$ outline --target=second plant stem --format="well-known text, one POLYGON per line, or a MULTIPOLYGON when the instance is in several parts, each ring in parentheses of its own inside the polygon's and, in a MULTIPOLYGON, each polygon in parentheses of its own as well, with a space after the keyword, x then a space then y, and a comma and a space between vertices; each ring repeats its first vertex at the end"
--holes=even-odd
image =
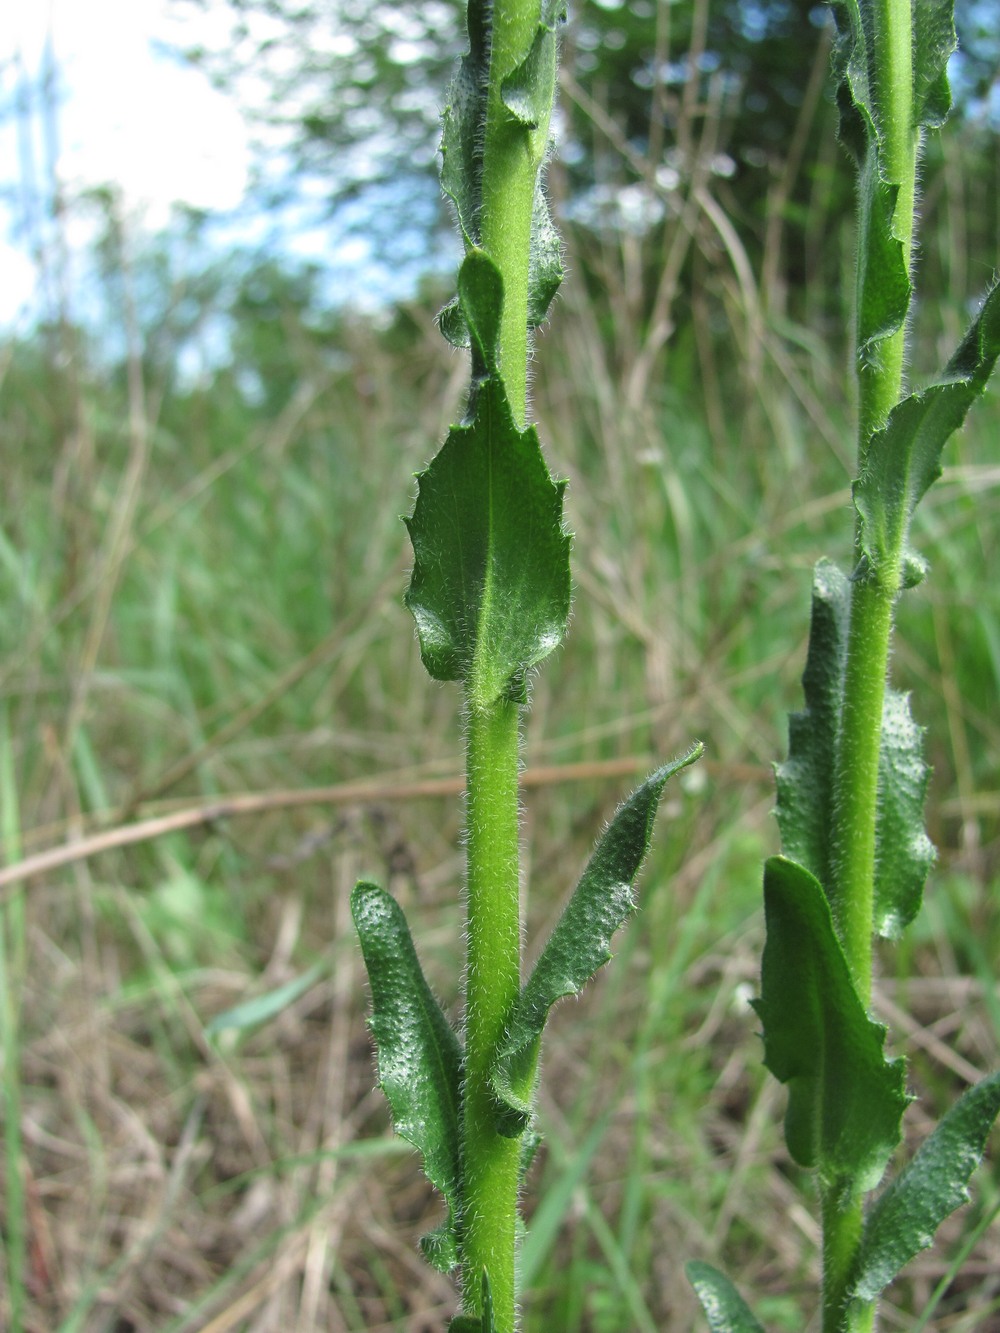
MULTIPOLYGON (((901 549, 887 567, 853 581, 843 707, 834 786, 834 879, 831 905, 837 930, 860 999, 867 1008, 871 998, 879 770, 882 721, 895 601, 901 587, 901 549)), ((910 0, 878 0, 873 7, 880 137, 877 153, 871 144, 862 180, 859 216, 859 310, 865 303, 865 283, 878 283, 885 277, 868 263, 872 253, 872 205, 881 180, 898 185, 892 228, 908 272, 912 247, 916 170, 917 137, 913 129, 912 14, 910 0)), ((848 1284, 862 1229, 864 1197, 856 1182, 838 1180, 822 1186, 823 1256, 823 1333, 869 1333, 874 1328, 875 1302, 850 1302, 848 1284)), ((883 426, 901 394, 905 361, 905 324, 880 341, 875 356, 859 349, 859 407, 858 472, 863 471, 872 434, 883 426)))

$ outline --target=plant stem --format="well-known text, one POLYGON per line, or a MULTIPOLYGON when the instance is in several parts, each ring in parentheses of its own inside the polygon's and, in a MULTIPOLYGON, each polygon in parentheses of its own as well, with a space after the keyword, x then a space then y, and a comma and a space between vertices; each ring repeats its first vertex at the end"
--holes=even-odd
POLYGON ((503 699, 484 706, 467 705, 467 914, 466 1059, 464 1089, 463 1217, 460 1224, 464 1310, 473 1315, 481 1314, 481 1281, 484 1268, 489 1273, 497 1333, 513 1333, 516 1321, 514 1277, 520 1142, 496 1133, 494 1103, 488 1083, 491 1061, 520 987, 518 768, 519 706, 503 699))
POLYGON ((548 120, 530 133, 515 120, 503 102, 502 82, 526 58, 539 25, 541 0, 495 0, 491 7, 491 39, 489 85, 482 170, 481 243, 502 274, 504 297, 500 337, 500 367, 515 420, 524 427, 526 414, 528 343, 528 283, 532 220, 536 183, 547 140, 548 120))
MULTIPOLYGON (((867 1008, 871 1000, 876 837, 882 719, 895 601, 901 586, 902 550, 893 553, 887 567, 867 571, 853 582, 842 715, 834 782, 833 834, 834 866, 830 896, 835 925, 860 999, 867 1008)), ((859 202, 858 303, 861 310, 867 286, 886 280, 875 258, 873 210, 882 181, 898 186, 892 222, 893 236, 900 242, 907 273, 911 260, 918 137, 913 129, 912 22, 911 0, 876 0, 872 3, 877 144, 871 143, 862 175, 859 202)), ((862 1230, 864 1197, 851 1181, 826 1182, 821 1189, 823 1233, 823 1333, 869 1333, 874 1328, 875 1302, 850 1303, 847 1288, 862 1230)), ((901 396, 905 361, 905 321, 897 330, 878 340, 875 350, 858 348, 859 400, 858 473, 864 469, 870 438, 884 423, 901 396)), ((860 519, 856 536, 860 553, 860 519)))
MULTIPOLYGON (((869 261, 873 202, 879 179, 899 186, 891 232, 902 245, 904 265, 909 272, 912 250, 918 136, 913 127, 913 90, 912 67, 913 18, 911 0, 874 0, 872 6, 875 67, 878 72, 874 95, 878 111, 879 146, 870 145, 860 184, 858 282, 858 311, 864 307, 863 286, 882 282, 885 276, 869 261)), ((905 358, 905 326, 879 341, 877 356, 870 362, 859 361, 859 471, 864 462, 869 438, 883 423, 900 396, 905 358)))

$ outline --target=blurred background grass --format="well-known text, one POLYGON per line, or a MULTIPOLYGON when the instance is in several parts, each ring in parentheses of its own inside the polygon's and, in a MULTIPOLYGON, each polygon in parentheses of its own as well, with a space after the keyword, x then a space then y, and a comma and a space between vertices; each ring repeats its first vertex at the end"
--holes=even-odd
MULTIPOLYGON (((457 697, 426 678, 401 600, 410 557, 400 516, 412 504, 413 478, 461 408, 467 368, 433 328, 448 287, 429 275, 417 295, 367 316, 330 301, 315 267, 246 255, 177 269, 178 237, 142 239, 122 228, 112 195, 91 202, 105 220, 98 251, 107 328, 57 317, 3 346, 0 433, 4 494, 0 547, 0 828, 6 865, 55 846, 103 848, 2 888, 6 1282, 0 1290, 0 1323, 34 1330, 440 1330, 454 1307, 450 1282, 424 1269, 414 1246, 439 1213, 408 1149, 389 1138, 366 1031, 363 971, 348 920, 347 893, 360 874, 387 884, 405 904, 427 970, 445 1003, 458 1009, 462 870, 457 697), (192 332, 225 316, 227 352, 208 370, 184 361, 192 332), (306 976, 274 1014, 252 1009, 207 1032, 213 1018, 306 976), (124 825, 180 813, 179 825, 127 847, 113 845, 124 825), (236 792, 260 795, 251 816, 226 803, 236 792)), ((529 957, 538 951, 600 828, 636 773, 701 737, 708 757, 667 795, 637 919, 620 939, 616 961, 579 1002, 558 1009, 546 1043, 540 1120, 545 1143, 526 1190, 526 1328, 568 1333, 695 1329, 699 1323, 681 1266, 695 1256, 725 1265, 771 1330, 810 1328, 818 1270, 812 1186, 782 1147, 782 1091, 764 1076, 752 1011, 762 938, 759 864, 777 846, 770 765, 784 753, 787 711, 799 706, 812 566, 820 555, 851 558, 850 188, 818 77, 753 192, 717 160, 754 131, 716 85, 690 75, 671 93, 672 174, 659 174, 664 144, 634 136, 614 94, 575 62, 572 32, 564 93, 591 132, 594 176, 618 211, 613 221, 578 206, 585 190, 557 159, 550 183, 564 222, 569 278, 535 355, 532 402, 553 471, 569 477, 576 605, 567 644, 538 677, 525 727, 525 912, 529 957)), ((940 853, 918 924, 882 956, 876 1008, 911 1061, 913 1143, 968 1082, 998 1065, 1000 920, 1000 466, 1000 400, 993 388, 948 452, 946 474, 919 511, 916 537, 932 576, 901 603, 894 680, 912 692, 934 767, 927 821, 940 853)), ((996 260, 997 136, 967 121, 931 144, 923 188, 922 295, 913 321, 914 378, 944 362, 996 260)), ((974 1199, 890 1294, 885 1329, 1000 1330, 1000 1176, 996 1159, 977 1174, 974 1199)), ((697 69, 699 5, 681 51, 697 69)))

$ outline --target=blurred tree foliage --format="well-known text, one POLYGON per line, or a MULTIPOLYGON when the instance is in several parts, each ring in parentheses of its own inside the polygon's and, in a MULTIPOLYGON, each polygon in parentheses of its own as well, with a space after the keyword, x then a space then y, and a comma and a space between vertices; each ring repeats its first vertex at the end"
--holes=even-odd
MULTIPOLYGON (((852 212, 852 179, 831 133, 834 112, 829 95, 829 15, 819 0, 580 0, 572 5, 566 40, 563 110, 553 184, 565 220, 578 229, 573 256, 599 285, 610 277, 600 266, 592 272, 587 259, 611 238, 640 237, 651 264, 662 264, 664 229, 697 225, 691 187, 715 197, 736 231, 720 248, 742 247, 772 309, 801 318, 840 320, 842 311, 816 309, 803 288, 837 293, 844 251, 823 243, 852 212)), ((227 0, 217 42, 186 52, 247 107, 259 126, 259 185, 270 201, 306 200, 379 253, 399 252, 401 218, 406 218, 406 245, 432 259, 448 222, 437 200, 436 165, 439 108, 465 37, 463 0, 227 0)), ((995 175, 997 106, 1000 23, 999 0, 958 0, 961 55, 953 70, 977 172, 995 175)), ((717 228, 707 228, 714 239, 706 248, 697 236, 683 265, 688 279, 696 256, 719 263, 717 228)), ((176 6, 207 6, 209 0, 173 0, 176 6)))

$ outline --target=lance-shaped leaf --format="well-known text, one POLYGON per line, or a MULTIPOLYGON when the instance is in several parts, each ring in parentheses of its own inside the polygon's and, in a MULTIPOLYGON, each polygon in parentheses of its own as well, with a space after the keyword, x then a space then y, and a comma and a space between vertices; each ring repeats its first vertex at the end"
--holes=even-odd
POLYGON ((633 883, 649 846, 658 802, 667 780, 700 756, 703 746, 697 745, 682 757, 658 769, 621 805, 597 845, 582 876, 519 997, 493 1067, 491 1082, 497 1105, 497 1127, 501 1133, 515 1138, 525 1130, 532 1115, 541 1035, 551 1006, 561 997, 578 993, 593 974, 611 958, 611 938, 634 908, 633 883))
POLYGON ((866 1301, 873 1300, 921 1249, 929 1247, 942 1220, 969 1199, 968 1181, 982 1157, 989 1132, 1000 1111, 1000 1073, 994 1074, 967 1091, 944 1117, 907 1166, 876 1201, 866 1219, 852 1285, 852 1295, 866 1301))
MULTIPOLYGON (((837 738, 842 706, 850 608, 850 581, 836 566, 826 560, 818 562, 814 574, 809 644, 803 682, 806 707, 789 718, 789 758, 776 768, 777 814, 784 856, 805 867, 831 896, 830 831, 837 738)), ((873 929, 883 936, 896 937, 918 912, 927 875, 936 855, 924 827, 922 814, 930 772, 923 758, 923 730, 912 720, 908 696, 887 688, 884 698, 880 749, 873 929)))
POLYGON ((841 570, 829 560, 821 560, 814 569, 810 628, 806 664, 802 680, 806 708, 789 716, 789 752, 787 760, 776 767, 777 812, 783 855, 806 867, 823 886, 829 885, 829 829, 836 750, 845 676, 851 584, 841 570))
POLYGON ((879 764, 878 810, 876 828, 876 858, 874 892, 874 929, 883 937, 896 939, 919 912, 927 876, 937 854, 923 824, 923 811, 931 771, 923 758, 925 732, 912 718, 909 696, 887 687, 883 703, 879 764))
POLYGON ((501 90, 502 101, 509 112, 521 125, 531 130, 541 130, 546 137, 555 94, 558 56, 558 26, 566 21, 567 11, 565 0, 542 0, 539 23, 531 46, 525 60, 503 79, 501 90))
POLYGON ((481 1317, 462 1315, 455 1318, 449 1322, 448 1333, 496 1333, 493 1302, 488 1275, 484 1268, 482 1279, 482 1313, 481 1317))
POLYGON ((486 112, 489 66, 489 7, 485 0, 469 0, 467 12, 470 49, 461 60, 450 90, 442 118, 441 173, 442 188, 454 206, 458 222, 467 245, 475 244, 479 236, 479 216, 481 204, 481 151, 486 112))
POLYGON ((496 339, 502 295, 501 275, 482 250, 468 255, 460 275, 460 297, 476 342, 478 359, 488 371, 475 386, 471 419, 451 430, 435 460, 419 477, 419 492, 413 515, 406 521, 416 558, 406 601, 416 621, 424 664, 435 679, 464 681, 473 706, 486 706, 503 697, 520 702, 526 699, 526 674, 558 645, 564 634, 570 603, 569 535, 561 523, 565 483, 551 479, 534 427, 517 428, 496 365, 496 339))
POLYGON ((982 393, 1000 354, 1000 286, 992 287, 978 315, 949 364, 941 381, 904 399, 893 410, 884 428, 874 433, 869 444, 865 467, 854 487, 854 502, 861 519, 861 545, 874 576, 890 581, 898 578, 905 555, 908 530, 912 512, 931 484, 941 475, 941 455, 948 438, 961 426, 972 402, 982 393))
MULTIPOLYGON (((900 110, 889 63, 878 59, 874 48, 876 30, 875 0, 832 0, 838 35, 833 60, 838 82, 841 139, 858 166, 864 240, 859 252, 857 311, 858 353, 864 367, 878 366, 880 341, 903 327, 912 293, 904 251, 893 225, 900 183, 887 175, 884 157, 885 117, 897 118, 900 110)), ((951 103, 946 64, 956 45, 952 0, 913 0, 911 132, 915 139, 924 129, 942 125, 951 103)))
POLYGON ((702 1262, 692 1261, 685 1266, 685 1271, 702 1305, 712 1333, 764 1333, 763 1327, 757 1320, 730 1280, 712 1266, 702 1262))
POLYGON ((791 1156, 803 1167, 818 1167, 826 1181, 847 1184, 859 1193, 874 1189, 900 1139, 900 1121, 907 1102, 903 1061, 884 1058, 885 1028, 869 1019, 855 990, 823 890, 808 870, 784 858, 774 857, 766 862, 764 882, 766 938, 762 964, 762 997, 754 1005, 763 1022, 766 1067, 789 1088, 785 1136, 791 1156))
MULTIPOLYGON (((549 123, 555 95, 558 50, 557 29, 567 16, 564 0, 543 0, 538 28, 526 59, 504 79, 501 94, 505 106, 531 142, 529 150, 537 164, 529 257, 528 328, 541 326, 563 277, 562 247, 551 217, 544 189, 544 165, 549 145, 549 123)), ((470 50, 460 63, 443 116, 441 181, 444 192, 453 203, 467 251, 479 245, 482 196, 482 155, 487 109, 490 10, 483 0, 471 0, 468 17, 470 50)), ((459 294, 438 315, 442 334, 456 347, 468 347, 470 341, 466 310, 459 294)))
POLYGON ((367 967, 372 994, 371 1030, 376 1041, 380 1084, 391 1106, 396 1132, 421 1151, 426 1175, 444 1197, 449 1211, 444 1225, 421 1241, 425 1255, 434 1266, 446 1272, 458 1262, 455 1231, 460 1199, 460 1148, 462 1051, 457 1037, 426 982, 402 910, 393 898, 374 884, 359 881, 351 896, 351 909, 367 967))

